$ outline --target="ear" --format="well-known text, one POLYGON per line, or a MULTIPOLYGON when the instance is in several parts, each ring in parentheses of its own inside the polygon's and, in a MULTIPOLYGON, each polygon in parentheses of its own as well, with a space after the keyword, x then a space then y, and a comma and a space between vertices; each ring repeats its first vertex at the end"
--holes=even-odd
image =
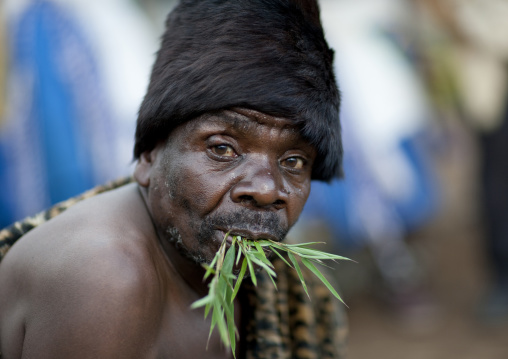
POLYGON ((157 153, 159 146, 150 151, 143 152, 140 156, 135 167, 134 172, 134 177, 140 186, 144 187, 148 187, 150 183, 151 173, 154 167, 157 153))

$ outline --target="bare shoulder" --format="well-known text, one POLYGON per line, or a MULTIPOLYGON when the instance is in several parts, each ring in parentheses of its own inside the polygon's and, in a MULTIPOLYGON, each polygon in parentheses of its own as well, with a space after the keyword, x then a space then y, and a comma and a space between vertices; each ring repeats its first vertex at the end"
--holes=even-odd
POLYGON ((157 316, 162 303, 159 294, 161 290, 156 260, 157 251, 149 218, 134 185, 81 202, 57 217, 30 232, 17 243, 6 256, 0 267, 0 343, 3 351, 11 350, 14 354, 19 346, 9 344, 22 342, 24 355, 36 357, 91 357, 113 353, 118 354, 130 349, 128 357, 144 354, 150 345, 151 334, 156 332, 157 316), (76 355, 80 348, 85 351, 82 356, 76 355))

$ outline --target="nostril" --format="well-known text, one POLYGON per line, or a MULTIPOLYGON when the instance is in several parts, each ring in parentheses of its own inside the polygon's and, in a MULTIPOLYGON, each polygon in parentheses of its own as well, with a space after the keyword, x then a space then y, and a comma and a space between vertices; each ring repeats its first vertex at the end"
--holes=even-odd
POLYGON ((239 199, 243 202, 253 202, 254 200, 253 196, 249 195, 243 195, 239 196, 239 199))
MULTIPOLYGON (((247 195, 242 195, 238 197, 241 202, 244 203, 251 203, 256 204, 258 203, 255 198, 255 196, 247 195)), ((285 204, 285 201, 280 199, 278 199, 274 202, 270 204, 277 206, 280 206, 285 204)))

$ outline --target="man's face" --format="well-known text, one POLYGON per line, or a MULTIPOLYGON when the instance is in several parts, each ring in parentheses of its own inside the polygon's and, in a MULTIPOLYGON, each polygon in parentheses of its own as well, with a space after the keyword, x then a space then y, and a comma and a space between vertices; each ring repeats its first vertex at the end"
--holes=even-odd
POLYGON ((173 131, 166 142, 159 145, 151 152, 142 156, 136 170, 145 169, 148 181, 142 184, 148 188, 148 206, 158 233, 161 238, 175 243, 184 254, 199 263, 211 261, 227 232, 254 240, 265 238, 281 241, 298 218, 310 192, 310 181, 315 152, 314 148, 307 143, 289 120, 268 116, 252 110, 236 109, 201 116, 180 126, 173 131))

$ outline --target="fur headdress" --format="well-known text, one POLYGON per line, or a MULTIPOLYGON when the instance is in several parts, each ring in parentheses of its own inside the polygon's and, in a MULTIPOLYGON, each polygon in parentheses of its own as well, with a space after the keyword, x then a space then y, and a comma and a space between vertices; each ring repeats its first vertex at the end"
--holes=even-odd
POLYGON ((312 0, 182 0, 170 14, 166 22, 166 28, 152 73, 149 88, 140 109, 137 125, 134 153, 136 159, 145 151, 151 150, 177 126, 204 113, 234 107, 244 107, 275 116, 291 119, 300 126, 302 135, 316 148, 318 153, 311 178, 326 181, 342 174, 342 152, 340 124, 338 119, 340 100, 333 70, 333 52, 326 43, 320 21, 318 4, 312 0))

